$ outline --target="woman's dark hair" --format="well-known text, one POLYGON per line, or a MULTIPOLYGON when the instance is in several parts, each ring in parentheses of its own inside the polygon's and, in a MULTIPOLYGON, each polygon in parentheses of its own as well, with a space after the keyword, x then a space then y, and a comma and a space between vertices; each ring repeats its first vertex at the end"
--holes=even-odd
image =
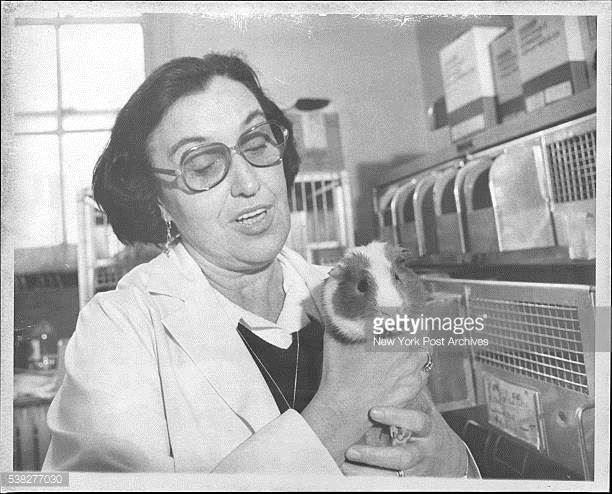
POLYGON ((288 188, 292 185, 299 168, 299 158, 296 150, 291 122, 278 107, 265 94, 254 71, 238 56, 212 53, 201 58, 189 57, 177 58, 157 68, 143 83, 130 98, 118 115, 107 146, 95 165, 92 185, 94 199, 106 214, 116 236, 123 244, 146 243, 163 244, 166 239, 166 226, 162 217, 158 201, 159 184, 152 171, 148 150, 148 139, 171 106, 182 97, 204 91, 214 76, 223 76, 244 84, 256 98, 264 113, 267 120, 275 120, 289 129, 289 137, 283 159, 284 173, 288 188))

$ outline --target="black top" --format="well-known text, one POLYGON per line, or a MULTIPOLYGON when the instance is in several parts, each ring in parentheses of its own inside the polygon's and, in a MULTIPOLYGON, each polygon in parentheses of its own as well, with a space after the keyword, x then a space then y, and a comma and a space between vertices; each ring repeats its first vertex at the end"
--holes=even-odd
POLYGON ((292 345, 286 349, 280 348, 265 341, 239 322, 237 330, 248 343, 247 347, 266 382, 281 413, 285 412, 288 408, 286 401, 292 405, 296 363, 297 336, 299 332, 300 346, 296 397, 294 409, 300 412, 307 406, 318 389, 320 383, 323 357, 323 327, 317 320, 309 316, 310 322, 298 332, 292 333, 292 345), (281 389, 285 399, 280 395, 278 390, 258 360, 259 358, 276 383, 281 389))

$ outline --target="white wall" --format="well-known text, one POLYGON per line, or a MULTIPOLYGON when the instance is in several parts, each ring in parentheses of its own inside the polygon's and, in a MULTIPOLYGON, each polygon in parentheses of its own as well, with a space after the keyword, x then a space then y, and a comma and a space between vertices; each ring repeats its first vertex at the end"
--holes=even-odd
POLYGON ((359 163, 388 162, 398 155, 415 155, 426 151, 426 124, 421 85, 415 25, 386 22, 382 16, 354 19, 348 15, 306 16, 292 17, 276 15, 240 18, 209 18, 184 14, 150 14, 145 17, 145 48, 147 73, 172 58, 180 56, 200 56, 210 51, 240 50, 259 74, 262 84, 272 98, 282 107, 291 106, 298 97, 323 97, 331 100, 339 114, 345 164, 352 176, 354 201, 356 238, 358 243, 369 241, 374 234, 368 177, 372 176, 372 170, 361 171, 359 163))

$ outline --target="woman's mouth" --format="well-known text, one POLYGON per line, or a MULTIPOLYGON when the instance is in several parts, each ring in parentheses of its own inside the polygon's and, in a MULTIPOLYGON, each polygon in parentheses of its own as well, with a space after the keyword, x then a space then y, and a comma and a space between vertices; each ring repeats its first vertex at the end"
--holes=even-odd
POLYGON ((273 204, 263 204, 244 210, 235 218, 234 223, 238 231, 248 236, 264 234, 273 224, 275 215, 273 204))
POLYGON ((251 225, 260 222, 264 220, 267 214, 267 209, 263 208, 259 208, 259 209, 246 213, 237 218, 237 222, 241 224, 247 225, 251 225))

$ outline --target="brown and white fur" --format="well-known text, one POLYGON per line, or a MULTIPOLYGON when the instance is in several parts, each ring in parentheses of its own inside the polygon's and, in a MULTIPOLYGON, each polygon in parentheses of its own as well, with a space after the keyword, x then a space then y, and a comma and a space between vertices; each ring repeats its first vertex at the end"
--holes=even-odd
POLYGON ((356 343, 365 341, 370 333, 373 317, 392 316, 396 313, 411 315, 420 311, 427 298, 426 291, 417 276, 407 265, 409 252, 382 242, 375 241, 365 246, 356 247, 348 251, 343 258, 331 271, 323 286, 323 306, 326 327, 341 341, 348 343, 356 343))
MULTIPOLYGON (((323 309, 326 329, 338 340, 347 344, 357 344, 365 342, 371 334, 373 317, 391 317, 397 313, 409 315, 420 314, 427 299, 427 292, 416 274, 408 266, 409 252, 382 242, 373 242, 367 245, 350 249, 343 258, 331 271, 323 286, 323 309)), ((374 445, 383 445, 389 437, 392 445, 403 444, 410 440, 411 432, 395 426, 387 427, 373 426, 366 434, 366 443, 374 445)), ((415 404, 419 403, 418 408, 427 409, 427 398, 420 393, 415 404)))

